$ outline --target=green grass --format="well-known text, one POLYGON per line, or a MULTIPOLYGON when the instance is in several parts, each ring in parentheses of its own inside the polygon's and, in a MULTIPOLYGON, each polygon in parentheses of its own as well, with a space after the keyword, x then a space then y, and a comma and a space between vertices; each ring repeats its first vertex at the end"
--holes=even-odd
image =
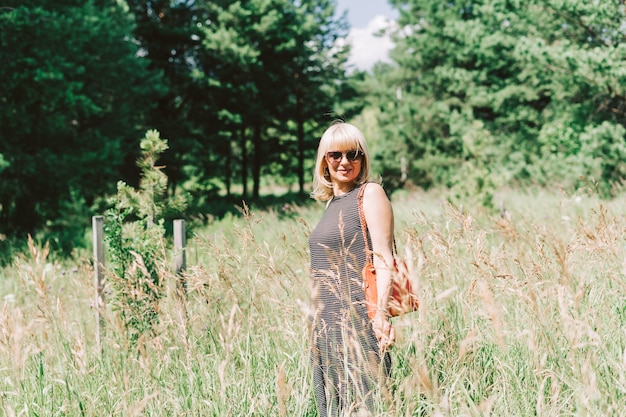
MULTIPOLYGON (((538 189, 531 192, 504 190, 495 198, 507 208, 503 215, 477 207, 449 205, 444 194, 416 192, 393 196, 399 252, 408 259, 420 292, 420 311, 393 320, 399 336, 392 353, 393 365, 392 395, 381 407, 381 416, 518 416, 619 415, 626 400, 626 220, 623 213, 624 197, 604 202, 590 195, 572 196, 538 189)), ((164 269, 170 288, 160 305, 160 323, 155 337, 140 340, 137 349, 130 346, 113 310, 107 308, 101 350, 96 346, 92 272, 88 257, 60 264, 36 245, 0 273, 0 408, 5 416, 316 416, 307 353, 308 254, 307 237, 323 210, 323 204, 250 212, 243 216, 228 215, 194 231, 188 239, 188 299, 183 303, 174 294, 174 277, 164 269)))

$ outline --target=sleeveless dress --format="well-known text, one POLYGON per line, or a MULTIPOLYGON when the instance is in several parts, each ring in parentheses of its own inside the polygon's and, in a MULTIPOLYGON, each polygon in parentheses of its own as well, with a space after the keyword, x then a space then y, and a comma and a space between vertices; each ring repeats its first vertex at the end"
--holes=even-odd
MULTIPOLYGON (((381 358, 379 344, 367 314, 361 272, 366 260, 365 244, 360 222, 357 201, 360 186, 347 193, 332 199, 319 223, 310 235, 309 244, 311 259, 311 350, 310 354, 316 400, 320 417, 344 416, 363 408, 373 411, 373 397, 383 378, 389 375, 391 361, 388 352, 381 358)), ((368 248, 372 246, 368 235, 368 248)))

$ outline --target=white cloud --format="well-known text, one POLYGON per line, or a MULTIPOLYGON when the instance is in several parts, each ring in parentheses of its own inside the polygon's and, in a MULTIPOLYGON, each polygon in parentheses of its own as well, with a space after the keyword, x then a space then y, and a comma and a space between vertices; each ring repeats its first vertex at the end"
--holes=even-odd
POLYGON ((352 45, 351 54, 348 63, 357 69, 362 70, 370 70, 377 61, 390 61, 388 54, 393 47, 393 43, 387 35, 381 37, 374 34, 393 24, 384 15, 378 15, 369 22, 365 28, 352 28, 348 36, 348 42, 352 45))

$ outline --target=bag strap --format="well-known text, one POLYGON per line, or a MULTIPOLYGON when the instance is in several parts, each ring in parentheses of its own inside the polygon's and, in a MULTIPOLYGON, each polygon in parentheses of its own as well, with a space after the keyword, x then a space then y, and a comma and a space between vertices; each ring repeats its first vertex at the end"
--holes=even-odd
POLYGON ((360 220, 364 241, 365 246, 366 258, 367 261, 371 261, 373 264, 373 250, 369 248, 367 236, 367 225, 364 213, 363 206, 363 197, 365 189, 367 183, 364 183, 361 187, 357 196, 357 203, 360 220))

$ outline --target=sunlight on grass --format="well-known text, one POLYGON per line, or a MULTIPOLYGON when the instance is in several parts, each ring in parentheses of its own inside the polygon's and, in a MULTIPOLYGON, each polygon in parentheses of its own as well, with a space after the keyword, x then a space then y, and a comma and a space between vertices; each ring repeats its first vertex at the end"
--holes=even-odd
MULTIPOLYGON (((626 400, 626 262, 624 197, 611 201, 539 191, 532 192, 502 191, 495 200, 502 207, 495 211, 450 205, 443 194, 431 193, 396 194, 393 199, 399 252, 406 256, 421 296, 420 311, 395 319, 399 342, 393 349, 393 384, 390 397, 381 407, 387 416, 580 415, 619 415, 626 400)), ((309 292, 307 239, 324 206, 311 205, 306 208, 291 206, 275 211, 254 212, 244 209, 241 217, 229 216, 198 229, 188 239, 187 300, 175 296, 175 278, 170 274, 168 294, 160 303, 160 321, 155 336, 141 340, 136 349, 130 346, 112 308, 108 307, 101 353, 95 343, 95 318, 92 310, 93 280, 89 259, 65 265, 49 261, 46 248, 30 243, 30 250, 1 272, 0 289, 0 383, 2 415, 143 416, 197 415, 212 416, 316 416, 309 371, 307 309, 309 292)))

